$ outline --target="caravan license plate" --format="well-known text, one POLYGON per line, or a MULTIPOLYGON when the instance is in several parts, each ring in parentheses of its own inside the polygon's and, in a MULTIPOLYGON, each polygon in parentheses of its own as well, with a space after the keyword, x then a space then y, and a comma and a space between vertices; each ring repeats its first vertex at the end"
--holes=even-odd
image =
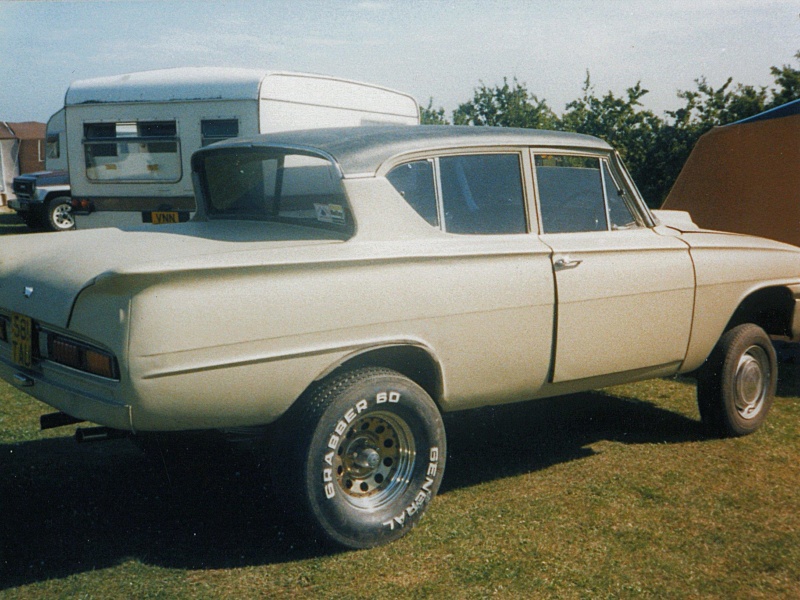
POLYGON ((12 313, 11 328, 12 358, 15 363, 23 367, 32 368, 32 335, 33 331, 32 322, 30 318, 26 316, 12 313))
POLYGON ((151 214, 151 224, 166 224, 179 223, 179 213, 174 211, 153 211, 151 214))

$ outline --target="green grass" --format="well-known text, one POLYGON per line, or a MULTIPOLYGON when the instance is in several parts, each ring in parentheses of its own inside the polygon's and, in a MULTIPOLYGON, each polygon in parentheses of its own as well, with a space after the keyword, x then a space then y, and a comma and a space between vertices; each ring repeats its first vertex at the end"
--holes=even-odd
POLYGON ((800 598, 800 367, 783 364, 780 394, 764 429, 747 438, 720 440, 705 437, 699 425, 691 381, 655 380, 593 393, 447 416, 449 458, 443 488, 417 530, 393 545, 368 551, 332 553, 281 518, 260 451, 194 456, 178 467, 147 460, 127 439, 79 446, 70 438, 72 428, 39 433, 36 420, 48 408, 0 383, 0 598, 423 598, 546 597, 573 598, 800 598))

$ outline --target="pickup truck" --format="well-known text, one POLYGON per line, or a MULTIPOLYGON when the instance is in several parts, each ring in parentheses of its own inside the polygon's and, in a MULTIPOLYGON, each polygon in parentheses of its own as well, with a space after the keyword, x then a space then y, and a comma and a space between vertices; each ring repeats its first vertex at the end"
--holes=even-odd
POLYGON ((43 171, 25 174, 15 177, 13 181, 13 189, 17 198, 9 201, 9 206, 14 209, 30 228, 44 228, 54 231, 66 231, 75 228, 75 222, 72 215, 71 194, 68 172, 60 171, 43 171))

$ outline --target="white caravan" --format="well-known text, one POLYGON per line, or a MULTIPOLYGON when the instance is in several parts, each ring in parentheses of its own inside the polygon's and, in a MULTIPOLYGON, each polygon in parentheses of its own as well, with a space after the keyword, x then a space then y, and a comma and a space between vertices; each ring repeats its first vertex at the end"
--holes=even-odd
POLYGON ((418 125, 420 108, 412 96, 378 86, 319 75, 221 68, 178 68, 77 81, 70 86, 65 97, 66 147, 74 219, 78 228, 114 225, 186 221, 195 207, 191 177, 190 157, 195 150, 222 139, 289 130, 376 124, 418 125))

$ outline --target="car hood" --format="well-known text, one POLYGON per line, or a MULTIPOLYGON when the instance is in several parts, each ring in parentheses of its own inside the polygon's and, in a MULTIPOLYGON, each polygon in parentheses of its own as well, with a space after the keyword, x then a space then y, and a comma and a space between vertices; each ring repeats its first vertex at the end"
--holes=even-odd
POLYGON ((326 232, 280 224, 251 222, 199 222, 170 226, 154 226, 124 230, 112 228, 67 232, 8 236, 0 240, 0 308, 28 315, 41 322, 67 328, 73 304, 81 290, 93 284, 98 278, 119 275, 156 275, 173 272, 260 265, 272 261, 285 262, 300 248, 323 244, 338 244, 342 241, 326 237, 326 232))

